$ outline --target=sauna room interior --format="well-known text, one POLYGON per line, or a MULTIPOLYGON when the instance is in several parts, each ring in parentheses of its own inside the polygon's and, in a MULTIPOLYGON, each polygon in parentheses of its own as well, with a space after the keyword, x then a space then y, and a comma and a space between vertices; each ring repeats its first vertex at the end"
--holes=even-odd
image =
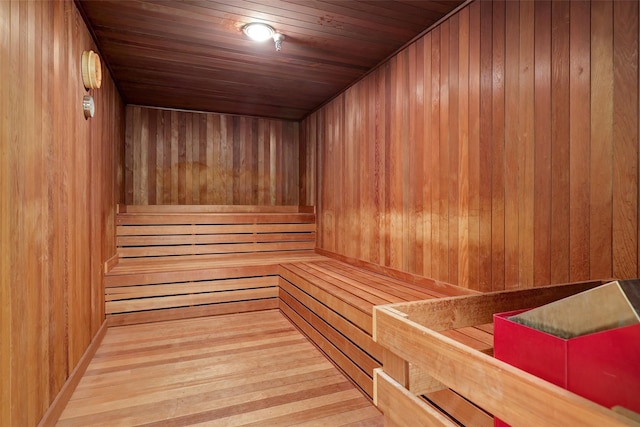
MULTIPOLYGON (((638 0, 439 0, 400 0, 42 1, 0 0, 0 426, 194 425, 327 426, 639 426, 638 388, 629 390, 621 377, 614 387, 622 399, 606 404, 506 363, 494 354, 494 314, 541 306, 615 280, 633 282, 640 274, 640 170, 639 71, 640 9, 638 0), (248 23, 268 23, 265 42, 250 41, 248 23)), ((636 327, 629 360, 637 380, 640 352, 636 327)))

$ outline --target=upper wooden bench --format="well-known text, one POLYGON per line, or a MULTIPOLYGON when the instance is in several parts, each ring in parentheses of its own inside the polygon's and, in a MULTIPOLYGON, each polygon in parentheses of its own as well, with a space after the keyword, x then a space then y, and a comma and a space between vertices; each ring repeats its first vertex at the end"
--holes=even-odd
POLYGON ((150 206, 120 206, 116 221, 117 257, 107 263, 105 278, 105 308, 109 324, 116 325, 245 311, 264 310, 278 307, 278 263, 295 262, 325 258, 314 253, 315 241, 315 216, 313 207, 283 206, 195 206, 154 205, 150 206))

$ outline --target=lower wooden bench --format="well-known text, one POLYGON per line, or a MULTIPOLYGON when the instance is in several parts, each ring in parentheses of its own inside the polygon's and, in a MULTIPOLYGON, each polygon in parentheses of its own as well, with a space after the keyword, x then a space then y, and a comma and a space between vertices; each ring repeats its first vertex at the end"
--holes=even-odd
POLYGON ((280 262, 294 262, 326 259, 310 250, 300 252, 247 254, 227 254, 188 260, 132 260, 122 259, 105 277, 105 310, 108 324, 112 326, 169 320, 272 309, 278 308, 278 266, 280 262))
MULTIPOLYGON (((385 357, 383 348, 372 340, 372 316, 374 306, 396 302, 434 299, 466 292, 460 288, 444 286, 429 287, 411 283, 339 261, 331 259, 327 260, 284 264, 279 267, 280 310, 340 369, 369 397, 373 397, 373 374, 375 369, 380 367, 385 357)), ((471 345, 478 348, 492 347, 476 338, 483 333, 480 329, 470 328, 474 331, 468 335, 463 332, 458 332, 471 345)))

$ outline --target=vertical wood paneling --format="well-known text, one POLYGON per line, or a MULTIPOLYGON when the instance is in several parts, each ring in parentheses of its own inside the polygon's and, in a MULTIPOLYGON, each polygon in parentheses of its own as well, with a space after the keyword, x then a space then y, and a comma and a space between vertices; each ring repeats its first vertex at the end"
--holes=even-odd
MULTIPOLYGON (((373 88, 375 100, 375 113, 374 120, 375 124, 374 145, 374 180, 373 184, 376 191, 374 195, 374 211, 375 223, 374 238, 373 242, 374 246, 372 253, 371 259, 378 263, 382 263, 385 258, 385 247, 384 243, 386 230, 384 227, 385 222, 384 218, 384 208, 386 195, 384 157, 385 159, 385 147, 384 142, 386 133, 383 119, 386 114, 384 98, 385 90, 384 67, 382 67, 374 73, 374 83, 373 88)), ((317 208, 320 209, 322 205, 322 200, 318 199, 317 208)), ((320 136, 321 130, 319 130, 319 137, 318 144, 320 143, 320 136)), ((323 127, 319 121, 319 129, 323 127)), ((322 164, 322 159, 317 160, 322 164)))
MULTIPOLYGON (((11 263, 10 252, 6 249, 10 243, 6 241, 7 237, 0 237, 2 248, 0 255, 0 347, 4 350, 0 351, 0 375, 3 379, 0 384, 0 425, 11 425, 12 420, 11 403, 13 399, 11 393, 11 364, 12 356, 10 352, 5 350, 10 344, 12 312, 12 304, 6 303, 12 299, 10 276, 11 263)), ((8 196, 10 192, 10 181, 9 141, 11 140, 10 123, 3 118, 8 116, 11 106, 6 93, 0 99, 0 196, 0 219, 0 236, 8 236, 10 232, 10 201, 8 196)), ((10 61, 5 58, 10 58, 11 46, 11 4, 7 2, 0 2, 0 59, 0 81, 5 82, 10 81, 11 75, 10 61)))
POLYGON ((0 75, 3 91, 0 100, 0 298, 0 374, 2 378, 0 392, 0 425, 36 425, 60 390, 104 320, 102 264, 115 253, 115 206, 125 198, 120 184, 122 175, 134 172, 132 165, 123 173, 124 108, 113 82, 104 69, 102 89, 90 91, 96 102, 96 116, 90 120, 84 119, 81 107, 82 97, 86 92, 82 84, 79 65, 82 51, 96 48, 73 2, 13 2, 0 3, 0 75))
POLYGON ((430 65, 426 64, 424 57, 424 37, 416 43, 415 64, 415 73, 412 73, 412 66, 409 71, 415 77, 415 85, 410 84, 410 88, 415 94, 415 108, 412 115, 413 120, 412 125, 414 131, 412 137, 412 143, 415 148, 415 155, 411 157, 414 165, 415 186, 416 190, 415 192, 413 210, 415 221, 415 233, 416 245, 415 250, 408 248, 415 261, 415 271, 419 274, 424 274, 424 225, 425 221, 424 217, 425 185, 425 158, 425 146, 421 143, 424 137, 425 131, 425 122, 424 118, 425 104, 424 90, 425 82, 425 67, 430 65))
POLYGON ((545 0, 537 3, 535 9, 535 27, 534 31, 535 45, 534 59, 535 63, 534 90, 534 112, 535 116, 534 143, 535 148, 534 159, 534 227, 533 231, 534 259, 533 278, 534 286, 540 286, 551 282, 551 168, 551 25, 551 1, 545 0))
POLYGON ((589 260, 591 277, 612 277, 612 254, 610 250, 612 243, 612 199, 613 155, 611 143, 613 136, 613 4, 610 0, 592 2, 591 19, 591 139, 590 180, 590 255, 589 260))
POLYGON ((449 168, 450 164, 449 159, 450 144, 449 119, 449 79, 452 77, 449 72, 450 58, 449 46, 450 38, 450 22, 446 21, 441 25, 440 44, 440 112, 440 138, 439 142, 440 190, 438 203, 439 205, 439 230, 438 253, 435 259, 438 266, 439 276, 445 281, 449 281, 449 272, 450 254, 448 245, 449 239, 449 168))
POLYGON ((459 184, 463 179, 460 175, 460 150, 461 140, 459 124, 459 120, 461 107, 459 98, 460 94, 459 82, 460 68, 459 48, 460 44, 459 34, 460 20, 460 14, 456 14, 450 19, 449 34, 449 43, 448 48, 449 52, 448 85, 448 139, 449 167, 448 188, 448 239, 445 243, 445 247, 448 247, 448 281, 458 283, 458 271, 460 244, 458 224, 460 223, 460 203, 459 184))
POLYGON ((440 57, 440 28, 438 27, 431 32, 432 38, 431 65, 432 63, 431 118, 431 144, 427 144, 427 149, 431 146, 431 184, 432 190, 431 194, 432 224, 431 232, 432 242, 430 256, 431 269, 433 277, 439 277, 441 273, 440 240, 441 205, 440 202, 440 146, 439 142, 440 136, 440 57))
POLYGON ((569 90, 570 85, 569 62, 569 25, 570 5, 569 1, 553 1, 551 22, 552 34, 552 79, 551 83, 552 95, 551 111, 552 115, 552 132, 551 139, 552 143, 551 164, 552 199, 551 216, 551 283, 558 283, 569 282, 569 274, 570 242, 569 235, 570 226, 569 205, 569 171, 570 155, 569 150, 570 134, 569 127, 570 123, 569 108, 570 103, 569 90))
POLYGON ((301 123, 305 139, 317 145, 318 245, 325 250, 484 291, 611 277, 631 278, 638 274, 639 247, 638 52, 638 1, 515 1, 474 1, 301 123))
POLYGON ((206 113, 172 111, 128 105, 126 110, 127 124, 125 151, 127 169, 126 180, 126 204, 300 204, 301 185, 307 186, 306 199, 301 202, 312 202, 313 187, 310 187, 315 180, 305 175, 300 179, 300 165, 310 169, 311 158, 300 159, 299 142, 300 125, 294 122, 206 113))
POLYGON ((535 21, 535 2, 522 2, 520 6, 519 60, 518 123, 518 191, 518 280, 515 287, 532 287, 534 283, 534 195, 534 167, 535 151, 534 147, 535 135, 534 127, 535 83, 535 45, 534 41, 535 29, 531 23, 535 21))
POLYGON ((590 201, 590 120, 586 120, 590 115, 590 5, 586 0, 571 1, 570 47, 570 185, 570 281, 587 280, 590 272, 589 263, 590 256, 589 249, 589 215, 584 214, 589 211, 590 201))
POLYGON ((426 140, 431 140, 432 136, 432 112, 433 100, 432 91, 433 87, 432 80, 432 34, 428 33, 424 39, 423 50, 421 56, 424 62, 424 69, 423 89, 424 91, 423 102, 424 109, 422 118, 424 130, 423 135, 417 134, 417 145, 421 147, 423 155, 422 162, 422 178, 423 182, 422 197, 422 244, 423 252, 422 257, 423 275, 428 277, 432 276, 433 221, 433 207, 432 203, 433 185, 433 174, 431 173, 432 155, 432 151, 428 145, 422 142, 426 140))
POLYGON ((459 35, 458 39, 459 53, 458 57, 459 65, 458 81, 459 103, 458 131, 459 135, 458 152, 459 156, 458 165, 458 217, 457 232, 459 244, 458 249, 457 278, 456 282, 465 287, 469 287, 470 271, 469 267, 470 259, 470 251, 469 244, 471 231, 470 226, 470 218, 469 207, 471 194, 470 190, 470 158, 469 123, 470 107, 469 103, 470 93, 469 83, 470 79, 469 72, 469 52, 470 47, 469 32, 469 16, 470 8, 465 8, 460 12, 459 35))
POLYGON ((505 171, 504 175, 505 241, 505 289, 517 287, 519 282, 519 218, 520 214, 518 202, 519 196, 519 159, 518 152, 522 142, 522 134, 519 127, 520 103, 520 47, 519 43, 520 35, 520 2, 512 1, 505 1, 505 70, 504 79, 505 101, 504 167, 505 171))
POLYGON ((391 226, 393 219, 394 212, 391 203, 393 188, 390 184, 392 178, 391 167, 394 162, 390 159, 394 156, 391 148, 392 144, 391 131, 392 97, 392 76, 390 70, 392 69, 391 64, 387 64, 384 74, 384 93, 382 102, 385 106, 383 118, 384 125, 383 128, 384 136, 383 140, 384 146, 384 152, 380 159, 381 162, 384 166, 384 214, 382 224, 384 240, 381 257, 385 265, 391 265, 392 252, 391 239, 391 226))
POLYGON ((638 111, 638 2, 613 2, 614 11, 613 58, 614 62, 613 153, 614 174, 613 180, 613 276, 635 277, 638 273, 638 111))
POLYGON ((471 33, 471 37, 476 36, 480 42, 480 57, 479 82, 480 86, 479 149, 479 229, 479 277, 475 287, 471 281, 469 286, 485 292, 492 290, 492 187, 493 123, 493 27, 492 23, 493 11, 493 6, 491 2, 479 2, 481 15, 479 33, 471 33))
POLYGON ((475 2, 469 9, 469 28, 467 36, 469 40, 468 100, 469 106, 468 116, 469 120, 468 127, 468 178, 466 182, 468 186, 468 213, 469 217, 468 234, 468 274, 460 273, 461 278, 467 277, 467 288, 472 283, 480 285, 480 261, 481 191, 481 169, 480 114, 480 78, 481 56, 481 38, 476 36, 480 34, 481 18, 481 2, 475 2), (473 39, 470 35, 476 35, 473 39))
POLYGON ((492 188, 491 195, 491 248, 492 282, 491 290, 496 291, 504 289, 505 283, 505 1, 497 0, 493 2, 493 23, 492 34, 493 38, 492 99, 492 143, 491 168, 492 172, 491 181, 492 188))

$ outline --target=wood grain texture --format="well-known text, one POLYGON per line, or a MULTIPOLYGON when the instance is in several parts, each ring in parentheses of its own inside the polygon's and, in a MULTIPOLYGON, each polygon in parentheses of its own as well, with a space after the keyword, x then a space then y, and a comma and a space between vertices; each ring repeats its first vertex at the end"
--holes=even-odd
POLYGON ((592 4, 591 19, 591 132, 590 196, 590 263, 591 277, 613 277, 612 251, 608 250, 612 245, 612 224, 613 160, 613 108, 614 100, 613 83, 613 1, 599 1, 592 4))
POLYGON ((614 98, 613 113, 613 162, 614 166, 613 185, 613 274, 622 277, 638 276, 638 152, 638 83, 639 79, 638 62, 638 2, 614 2, 613 17, 613 59, 614 83, 613 94, 614 98))
POLYGON ((312 139, 318 150, 318 245, 322 250, 482 291, 536 286, 615 276, 629 279, 638 275, 639 244, 638 171, 638 86, 638 2, 581 1, 525 2, 496 0, 470 4, 406 48, 360 82, 302 122, 306 138, 312 139), (378 224, 373 236, 367 237, 365 224, 378 224), (362 125, 363 114, 376 122, 362 125), (363 164, 374 173, 363 173, 363 164))
POLYGON ((292 1, 272 0, 268 2, 223 2, 211 1, 196 3, 139 1, 123 3, 116 1, 77 1, 87 16, 101 48, 111 67, 128 103, 142 105, 298 120, 345 88, 463 2, 459 0, 432 2, 412 2, 393 0, 381 2, 331 2, 298 0, 292 1), (273 42, 255 43, 242 33, 242 26, 256 20, 270 24, 286 37, 281 51, 275 53, 273 42))
POLYGON ((322 258, 314 253, 315 241, 315 214, 299 212, 305 208, 285 206, 269 211, 263 206, 240 206, 238 212, 233 212, 233 206, 165 205, 121 206, 116 218, 117 264, 111 267, 105 278, 105 311, 110 325, 118 325, 268 309, 278 307, 277 267, 279 263, 306 258, 322 258))
MULTIPOLYGON (((11 123, 6 118, 11 108, 8 96, 0 96, 0 152, 0 196, 0 237, 1 250, 0 255, 0 346, 4 349, 10 346, 12 316, 11 269, 10 243, 6 238, 10 232, 10 212, 13 197, 9 197, 10 192, 10 169, 9 144, 4 141, 10 141, 11 123)), ((9 351, 0 351, 0 375, 3 379, 0 384, 0 425, 11 425, 13 417, 11 405, 12 399, 11 389, 12 355, 9 351)), ((0 2, 0 55, 3 59, 0 63, 0 78, 2 82, 10 81, 12 74, 9 61, 11 49, 11 4, 7 2, 0 2)))
MULTIPOLYGON (((413 301, 440 298, 454 293, 454 289, 442 289, 436 284, 416 284, 372 271, 362 267, 334 260, 290 263, 279 266, 280 308, 287 317, 306 335, 369 397, 373 397, 373 372, 384 359, 381 350, 372 340, 372 312, 374 306, 404 301, 413 301)), ((463 333, 459 333, 464 339, 472 339, 463 333)))
POLYGON ((111 328, 107 334, 60 419, 58 426, 113 425, 258 425, 281 426, 289 425, 382 426, 382 415, 328 360, 276 310, 271 311, 111 328))
POLYGON ((585 1, 572 1, 571 5, 570 40, 570 158, 569 170, 570 176, 570 189, 569 212, 571 220, 569 233, 570 249, 570 281, 586 280, 589 276, 590 270, 590 252, 589 245, 590 215, 588 214, 590 206, 590 169, 591 163, 590 142, 590 103, 591 77, 590 66, 591 62, 590 15, 590 4, 585 1))
POLYGON ((535 99, 534 108, 535 119, 534 138, 535 153, 534 164, 534 247, 534 270, 533 285, 538 286, 551 282, 551 191, 551 147, 551 101, 552 97, 551 86, 551 27, 549 23, 551 16, 551 1, 542 1, 535 7, 535 46, 534 59, 535 63, 534 82, 535 99))
POLYGON ((99 329, 79 361, 70 374, 69 377, 56 397, 38 424, 39 427, 46 427, 55 425, 70 399, 77 386, 85 373, 88 366, 99 347, 107 331, 107 322, 105 319, 99 329))
POLYGON ((0 6, 0 74, 3 82, 0 104, 0 184, 1 215, 0 226, 0 278, 1 286, 0 373, 2 380, 0 403, 0 425, 36 425, 68 379, 104 321, 103 282, 103 263, 115 254, 115 207, 122 199, 122 158, 124 134, 124 107, 114 83, 107 70, 103 69, 102 89, 89 92, 95 98, 96 116, 85 121, 81 106, 82 95, 86 94, 81 77, 80 57, 83 50, 97 49, 73 2, 17 2, 3 2, 0 6))
MULTIPOLYGON (((626 426, 637 424, 611 410, 536 377, 456 341, 432 329, 430 321, 426 319, 415 321, 408 319, 405 313, 394 305, 375 308, 374 326, 376 342, 452 389, 471 402, 512 425, 545 426, 549 425, 626 426)), ((442 425, 430 421, 430 416, 424 413, 425 405, 416 406, 406 405, 406 410, 413 414, 413 422, 417 424, 442 425)), ((401 397, 398 392, 403 392, 403 387, 394 393, 401 401, 396 403, 400 407, 413 396, 401 397)), ((456 310, 445 310, 442 315, 449 318, 456 318, 456 310)), ((431 311, 424 303, 418 302, 423 313, 431 311)), ((482 308, 490 311, 491 302, 482 308)), ((441 318, 433 316, 436 325, 441 318)), ((433 300, 435 305, 440 304, 441 300, 433 300)), ((475 422, 470 425, 479 425, 475 422)))
POLYGON ((209 113, 202 113, 127 106, 125 162, 128 167, 125 182, 126 203, 130 204, 273 205, 296 205, 313 201, 313 181, 306 173, 313 173, 313 166, 305 153, 315 145, 308 143, 300 144, 300 124, 296 122, 209 113), (300 200, 301 192, 305 200, 300 200))

